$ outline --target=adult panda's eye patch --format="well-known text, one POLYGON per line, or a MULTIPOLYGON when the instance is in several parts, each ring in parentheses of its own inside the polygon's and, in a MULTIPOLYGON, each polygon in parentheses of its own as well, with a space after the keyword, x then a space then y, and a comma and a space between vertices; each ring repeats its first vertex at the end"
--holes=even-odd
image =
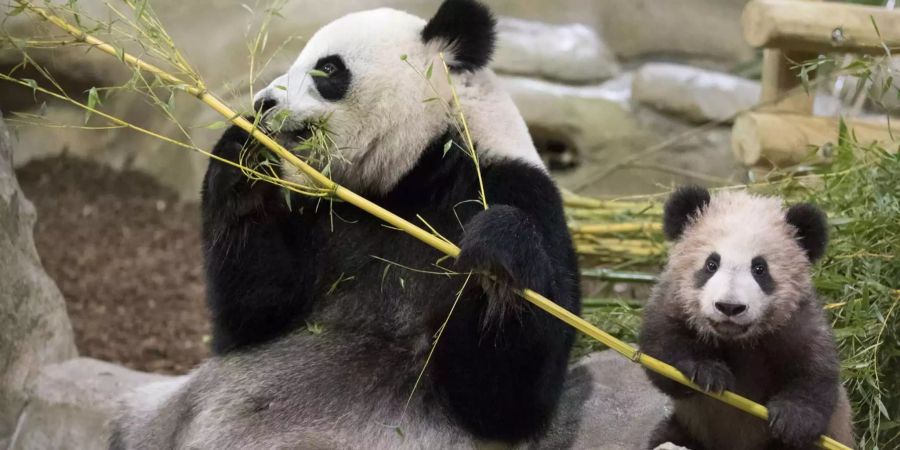
POLYGON ((347 68, 340 56, 335 54, 323 57, 318 60, 314 68, 316 74, 312 77, 316 88, 321 96, 326 100, 331 101, 337 101, 345 97, 349 88, 351 80, 351 73, 347 68))

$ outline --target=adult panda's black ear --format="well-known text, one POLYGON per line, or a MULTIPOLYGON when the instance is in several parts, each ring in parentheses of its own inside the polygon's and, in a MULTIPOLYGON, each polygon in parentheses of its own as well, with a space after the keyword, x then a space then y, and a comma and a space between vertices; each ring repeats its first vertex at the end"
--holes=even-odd
POLYGON ((697 216, 710 201, 710 194, 708 190, 702 187, 694 185, 689 185, 678 188, 668 199, 664 207, 664 217, 663 230, 666 238, 673 241, 677 239, 681 236, 688 224, 691 218, 697 216))
POLYGON ((488 8, 475 0, 445 0, 441 5, 435 15, 426 25, 422 32, 422 39, 427 43, 438 40, 446 47, 448 64, 452 70, 477 70, 487 65, 493 53, 496 36, 495 28, 496 20, 488 8))
POLYGON ((791 225, 796 228, 796 238, 801 247, 804 249, 810 261, 815 261, 824 256, 827 244, 828 236, 828 231, 827 218, 824 212, 813 204, 805 203, 800 203, 789 208, 786 214, 786 221, 791 225))

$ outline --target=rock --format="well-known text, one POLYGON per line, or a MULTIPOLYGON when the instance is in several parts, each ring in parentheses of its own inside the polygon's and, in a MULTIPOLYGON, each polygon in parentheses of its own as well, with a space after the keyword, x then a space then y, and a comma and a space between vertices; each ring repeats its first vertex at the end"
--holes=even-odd
POLYGON ((76 353, 71 326, 66 312, 64 300, 54 282, 44 271, 34 245, 32 230, 36 216, 34 207, 24 196, 16 179, 12 164, 12 144, 10 136, 0 116, 0 447, 5 448, 13 435, 22 416, 22 409, 30 400, 26 389, 29 382, 34 379, 42 366, 75 357, 76 353))
MULTIPOLYGON (((596 26, 604 40, 610 45, 618 57, 628 59, 665 56, 678 58, 689 57, 700 57, 720 62, 725 67, 752 59, 755 50, 744 41, 739 20, 747 0, 689 0, 669 1, 647 0, 607 0, 600 2, 585 0, 577 7, 569 7, 569 15, 578 15, 582 17, 595 17, 599 23, 586 23, 596 26)), ((546 9, 565 9, 554 2, 547 2, 546 9)))
POLYGON ((523 77, 501 77, 501 82, 512 97, 524 118, 538 147, 542 147, 542 141, 557 140, 565 145, 574 147, 577 152, 584 153, 637 133, 638 125, 623 98, 622 81, 615 79, 603 84, 576 87, 523 77))
POLYGON ((618 63, 606 45, 591 28, 580 24, 554 25, 538 22, 507 17, 503 17, 498 20, 497 33, 498 41, 492 62, 492 66, 497 72, 516 75, 523 75, 570 83, 581 84, 602 81, 616 76, 620 70, 618 63))
POLYGON ((530 448, 558 448, 616 450, 645 448, 649 434, 658 422, 666 416, 670 407, 668 399, 651 385, 640 366, 611 350, 589 354, 570 369, 559 412, 547 436, 539 442, 531 444, 530 448))
POLYGON ((690 450, 690 449, 667 442, 661 445, 657 446, 654 450, 690 450))
POLYGON ((696 122, 715 121, 731 121, 737 113, 750 108, 759 102, 761 90, 760 83, 732 75, 684 65, 664 63, 650 63, 642 66, 637 72, 634 78, 632 91, 634 100, 665 112, 679 115, 696 122))
POLYGON ((59 448, 97 449, 106 448, 109 434, 108 423, 116 410, 117 400, 122 394, 150 383, 173 379, 173 377, 137 372, 112 364, 88 358, 77 358, 62 363, 45 366, 33 384, 31 398, 22 415, 22 419, 10 450, 33 450, 59 448))

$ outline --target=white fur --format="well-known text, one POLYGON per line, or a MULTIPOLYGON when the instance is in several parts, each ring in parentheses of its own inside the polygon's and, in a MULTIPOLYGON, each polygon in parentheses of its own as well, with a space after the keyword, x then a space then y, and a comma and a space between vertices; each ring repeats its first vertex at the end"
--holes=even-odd
POLYGON ((713 321, 720 322, 730 321, 740 325, 750 325, 761 316, 768 305, 768 297, 762 290, 751 274, 750 269, 750 261, 754 255, 749 256, 739 253, 730 253, 726 249, 719 255, 723 255, 722 264, 714 276, 708 280, 701 291, 700 299, 702 313, 713 321), (715 302, 724 302, 738 304, 747 306, 747 310, 738 315, 730 317, 719 311, 715 306, 715 302))
MULTIPOLYGON (((384 8, 346 15, 325 26, 312 37, 288 72, 257 94, 256 99, 269 98, 277 101, 276 108, 290 111, 289 126, 299 127, 305 122, 328 116, 328 126, 348 162, 332 168, 333 179, 353 189, 373 189, 380 192, 387 192, 411 169, 426 146, 455 122, 443 105, 452 103, 449 86, 439 55, 443 50, 448 61, 453 61, 452 49, 439 42, 423 43, 421 33, 426 21, 402 11, 384 8), (332 102, 320 98, 309 72, 320 58, 334 54, 340 55, 352 75, 349 91, 344 99, 332 102), (401 59, 402 54, 421 73, 432 63, 431 87, 426 79, 401 59), (444 101, 424 101, 436 96, 444 101)), ((539 167, 543 166, 522 118, 509 96, 501 89, 494 74, 488 69, 452 74, 453 85, 457 92, 479 154, 486 161, 505 158, 522 160, 539 167)))

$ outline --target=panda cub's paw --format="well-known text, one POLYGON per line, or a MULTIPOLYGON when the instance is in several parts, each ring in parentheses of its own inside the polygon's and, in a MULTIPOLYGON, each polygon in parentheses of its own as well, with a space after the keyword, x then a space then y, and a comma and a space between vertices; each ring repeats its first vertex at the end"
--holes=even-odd
POLYGON ((732 390, 735 382, 734 375, 725 363, 711 359, 706 359, 690 360, 681 360, 673 365, 692 381, 706 391, 720 393, 726 390, 732 390))
POLYGON ((819 437, 827 431, 829 421, 829 417, 816 407, 796 400, 774 398, 767 405, 769 416, 769 428, 772 435, 779 442, 791 448, 812 448, 819 437))
POLYGON ((543 247, 543 239, 532 222, 523 211, 511 206, 497 205, 479 213, 465 226, 465 233, 460 243, 461 251, 455 266, 460 272, 472 272, 492 275, 494 279, 482 277, 482 284, 488 296, 495 300, 505 303, 516 302, 514 290, 529 288, 548 296, 553 278, 553 267, 549 257, 543 247))

